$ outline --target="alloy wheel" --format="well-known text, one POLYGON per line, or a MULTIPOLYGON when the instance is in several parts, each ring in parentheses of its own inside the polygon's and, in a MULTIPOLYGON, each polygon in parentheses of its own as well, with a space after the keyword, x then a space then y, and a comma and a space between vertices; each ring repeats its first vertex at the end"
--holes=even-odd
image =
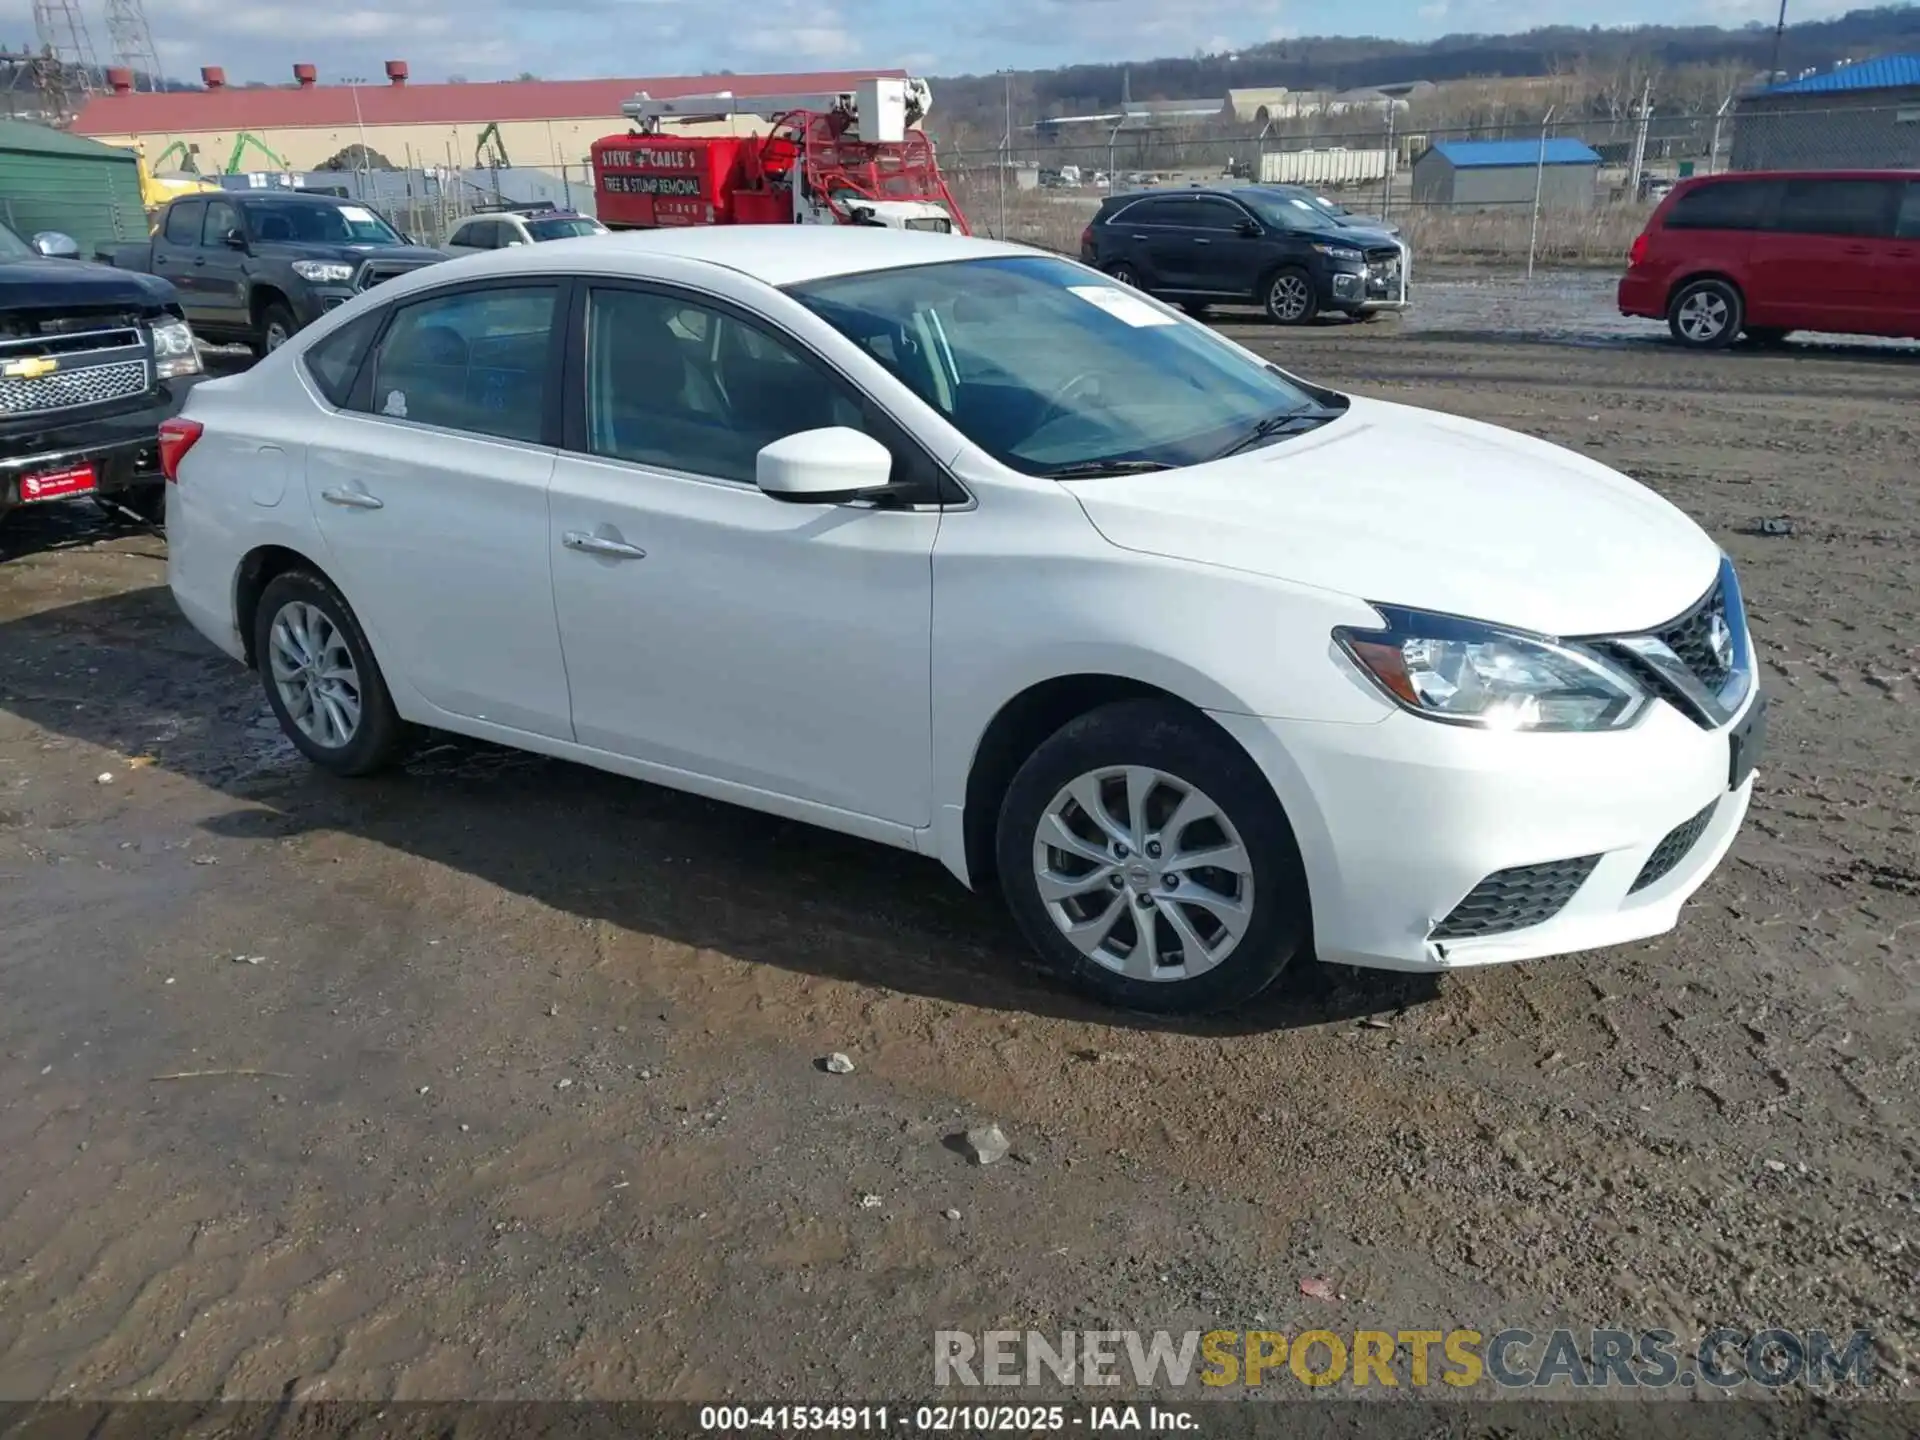
POLYGON ((313 743, 328 749, 342 749, 351 743, 360 726, 363 694, 361 680, 344 633, 319 607, 300 601, 290 601, 276 613, 269 636, 269 669, 279 697, 293 723, 313 743))
POLYGON ((284 325, 277 321, 272 321, 267 325, 265 333, 265 348, 268 353, 278 349, 290 339, 290 334, 284 325))
POLYGON ((1731 311, 1725 297, 1713 291, 1702 289, 1694 292, 1681 301, 1677 314, 1677 324, 1687 339, 1698 344, 1711 343, 1724 333, 1731 319, 1731 311))
POLYGON ((1296 321, 1307 313, 1312 301, 1311 291, 1305 278, 1296 274, 1285 274, 1275 279, 1270 296, 1270 308, 1276 317, 1284 321, 1296 321))
POLYGON ((1203 791, 1178 777, 1150 767, 1124 766, 1086 772, 1059 790, 1042 814, 1032 848, 1033 871, 1040 899, 1063 935, 1088 959, 1129 979, 1160 982, 1187 980, 1210 971, 1231 957, 1253 920, 1254 882, 1251 855, 1224 809, 1203 791))

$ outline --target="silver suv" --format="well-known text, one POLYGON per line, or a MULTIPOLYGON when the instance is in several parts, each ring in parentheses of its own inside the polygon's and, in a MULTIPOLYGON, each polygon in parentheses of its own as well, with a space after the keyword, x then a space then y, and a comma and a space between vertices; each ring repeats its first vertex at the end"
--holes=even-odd
POLYGON ((443 249, 455 255, 509 248, 538 242, 610 233, 597 219, 568 210, 551 209, 529 212, 501 212, 468 218, 456 227, 443 249))

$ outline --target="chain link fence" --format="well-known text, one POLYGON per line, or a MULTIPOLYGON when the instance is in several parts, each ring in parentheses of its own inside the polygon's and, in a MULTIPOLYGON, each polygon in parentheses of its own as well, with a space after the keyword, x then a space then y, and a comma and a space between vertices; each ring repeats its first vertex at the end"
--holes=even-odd
POLYGON ((1908 106, 1794 106, 1769 96, 1738 103, 1730 96, 1715 112, 1681 116, 1627 114, 1615 119, 1441 126, 1399 111, 1289 116, 1254 126, 1113 124, 1036 127, 994 147, 941 148, 941 166, 974 231, 1077 255, 1082 231, 1107 194, 1196 184, 1280 183, 1300 186, 1358 216, 1397 227, 1421 261, 1500 269, 1533 265, 1618 266, 1663 193, 1678 179, 1733 169, 1920 167, 1920 97, 1908 106))

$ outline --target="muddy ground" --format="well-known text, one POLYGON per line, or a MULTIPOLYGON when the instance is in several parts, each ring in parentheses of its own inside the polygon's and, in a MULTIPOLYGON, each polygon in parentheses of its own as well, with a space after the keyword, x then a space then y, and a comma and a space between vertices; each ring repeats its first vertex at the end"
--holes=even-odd
POLYGON ((934 1328, 1670 1326, 1873 1328, 1890 1389, 1920 1328, 1914 953, 1919 940, 1920 356, 1849 345, 1702 357, 1506 313, 1499 295, 1464 293, 1412 320, 1291 333, 1232 327, 1323 382, 1503 423, 1585 450, 1646 480, 1696 516, 1740 561, 1776 699, 1771 752, 1746 832, 1673 936, 1625 949, 1426 982, 1301 966, 1258 1009, 1227 1022, 1148 1024, 1094 1009, 1030 970, 1008 926, 925 861, 570 766, 447 744, 376 782, 321 779, 279 739, 254 682, 190 633, 164 591, 163 539, 64 505, 9 521, 0 546, 0 1397, 924 1397, 934 1328), (982 1119, 1005 1127, 1013 1158, 979 1169, 949 1138, 982 1119), (1336 1300, 1302 1294, 1306 1276, 1330 1278, 1336 1300), (846 1077, 818 1067, 835 1050, 858 1064, 846 1077))

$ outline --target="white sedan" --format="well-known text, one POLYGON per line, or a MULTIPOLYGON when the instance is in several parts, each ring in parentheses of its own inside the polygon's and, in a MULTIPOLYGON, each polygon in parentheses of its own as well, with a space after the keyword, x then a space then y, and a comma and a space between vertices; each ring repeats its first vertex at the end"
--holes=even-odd
POLYGON ((331 772, 361 776, 396 758, 415 726, 463 733, 817 824, 933 857, 969 886, 998 888, 1037 951, 1114 1004, 1163 1011, 1221 1008, 1252 997, 1302 950, 1342 964, 1432 971, 1616 945, 1667 930, 1731 844, 1749 804, 1764 704, 1735 570, 1705 533, 1658 495, 1582 456, 1480 423, 1327 391, 1076 263, 1007 244, 860 228, 734 226, 558 242, 435 265, 356 298, 244 374, 202 384, 163 436, 172 591, 195 627, 252 668, 293 744, 331 772))

